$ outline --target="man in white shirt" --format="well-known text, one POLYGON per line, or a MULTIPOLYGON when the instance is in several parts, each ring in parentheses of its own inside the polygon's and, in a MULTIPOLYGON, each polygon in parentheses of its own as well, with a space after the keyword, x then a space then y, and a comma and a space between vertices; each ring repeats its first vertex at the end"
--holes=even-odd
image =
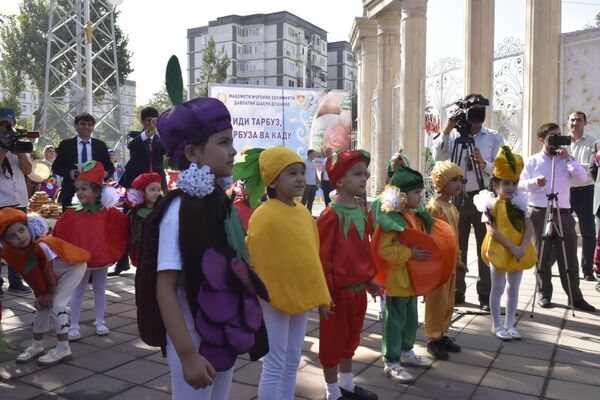
MULTIPOLYGON (((482 123, 472 122, 470 136, 474 142, 473 159, 467 159, 466 154, 456 163, 464 170, 467 180, 463 201, 454 203, 460 211, 459 224, 459 245, 463 264, 467 266, 468 243, 472 225, 475 232, 478 261, 478 272, 477 291, 481 309, 489 312, 489 296, 491 285, 489 267, 483 262, 480 251, 486 232, 485 224, 481 221, 481 214, 473 204, 473 196, 484 188, 479 186, 475 172, 474 163, 478 164, 483 176, 483 183, 486 188, 489 184, 489 178, 493 173, 493 161, 504 142, 503 136, 499 132, 483 127, 482 123)), ((451 160, 455 141, 461 134, 455 129, 456 121, 449 118, 442 133, 437 134, 433 139, 433 155, 436 161, 451 160)), ((455 304, 462 304, 465 300, 466 284, 465 280, 466 268, 459 268, 456 273, 456 281, 455 304)), ((482 122, 485 118, 485 107, 481 105, 474 105, 468 110, 479 112, 482 122)), ((466 96, 464 100, 485 100, 480 94, 471 94, 466 96)))
MULTIPOLYGON (((29 174, 33 168, 28 154, 19 152, 10 146, 12 141, 10 134, 14 127, 16 122, 15 114, 13 110, 9 108, 0 108, 0 164, 1 168, 0 175, 0 208, 11 207, 19 209, 26 212, 28 204, 28 196, 25 176, 29 174)), ((9 290, 21 293, 30 293, 31 289, 24 285, 22 281, 21 276, 9 267, 8 270, 9 290)), ((3 294, 2 288, 3 280, 0 276, 0 296, 4 295, 3 294)))
POLYGON ((314 149, 310 149, 307 153, 307 158, 305 161, 306 170, 305 173, 306 181, 306 185, 304 193, 302 198, 302 202, 312 213, 312 208, 318 186, 318 180, 316 167, 315 162, 316 153, 314 149))
MULTIPOLYGON (((583 274, 583 279, 587 281, 595 281, 593 273, 593 261, 596 242, 595 220, 593 208, 594 186, 594 180, 590 176, 582 183, 576 184, 572 184, 570 189, 572 211, 574 211, 577 216, 579 228, 582 239, 581 267, 583 274)), ((575 111, 569 114, 568 120, 569 134, 571 138, 572 142, 569 148, 569 153, 587 170, 589 167, 590 160, 594 152, 594 143, 595 139, 589 135, 584 134, 584 128, 587 122, 586 114, 581 111, 575 111)))
POLYGON ((571 185, 585 182, 588 177, 587 171, 577 160, 570 156, 566 148, 549 146, 548 139, 551 135, 561 135, 559 126, 554 123, 548 123, 541 126, 537 132, 538 140, 543 147, 541 151, 531 156, 526 162, 519 181, 519 189, 528 192, 531 217, 535 232, 534 239, 539 252, 543 253, 538 272, 539 292, 538 305, 543 308, 551 308, 552 288, 552 266, 557 260, 562 287, 567 295, 569 282, 571 287, 573 304, 574 308, 583 311, 595 311, 595 307, 585 301, 579 286, 579 279, 577 254, 577 235, 575 231, 575 222, 571 212, 571 205, 568 193, 571 185), (557 207, 554 211, 555 223, 558 227, 558 217, 562 223, 565 253, 563 257, 561 240, 554 234, 542 241, 542 237, 546 226, 545 216, 548 203, 547 195, 550 194, 553 158, 555 159, 554 192, 558 195, 557 207))

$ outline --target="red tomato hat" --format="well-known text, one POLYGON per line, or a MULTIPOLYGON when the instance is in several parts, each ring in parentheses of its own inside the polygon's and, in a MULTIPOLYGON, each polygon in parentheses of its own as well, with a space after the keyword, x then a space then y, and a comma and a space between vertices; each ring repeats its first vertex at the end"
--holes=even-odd
POLYGON ((136 177, 131 184, 131 188, 143 191, 149 184, 153 183, 157 183, 162 184, 162 180, 159 174, 155 172, 150 172, 148 173, 144 173, 136 177))
POLYGON ((326 162, 325 167, 328 174, 331 185, 335 188, 339 180, 345 176, 345 175, 352 166, 358 162, 366 162, 368 167, 370 160, 370 154, 364 150, 346 150, 337 152, 326 162))
POLYGON ((83 180, 95 183, 101 186, 103 186, 105 171, 103 164, 101 162, 93 160, 80 164, 77 164, 79 170, 79 174, 76 180, 83 180))

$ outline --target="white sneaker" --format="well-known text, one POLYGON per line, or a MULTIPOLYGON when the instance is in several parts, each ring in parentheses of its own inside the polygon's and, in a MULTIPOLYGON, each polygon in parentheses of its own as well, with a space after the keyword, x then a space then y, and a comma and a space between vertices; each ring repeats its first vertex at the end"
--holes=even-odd
POLYGON ((522 335, 513 327, 511 327, 505 330, 510 335, 513 340, 520 340, 522 339, 522 335))
POLYGON ((59 362, 70 357, 72 354, 70 348, 60 351, 55 347, 50 349, 47 354, 38 358, 38 365, 51 365, 59 362))
POLYGON ((415 381, 415 378, 398 363, 388 364, 386 363, 384 367, 384 372, 388 378, 394 381, 401 383, 411 383, 415 381))
POLYGON ((497 328, 492 328, 491 333, 496 337, 504 341, 509 341, 513 339, 512 337, 505 328, 501 327, 497 328))
POLYGON ((403 353, 400 360, 401 364, 406 365, 419 367, 426 368, 430 368, 433 363, 430 359, 419 356, 411 350, 410 352, 403 353))
POLYGON ((45 352, 44 347, 35 348, 35 350, 31 345, 23 351, 16 359, 17 364, 18 363, 24 363, 29 361, 33 358, 45 352))
POLYGON ((101 336, 105 336, 109 334, 110 332, 109 328, 103 323, 96 325, 96 335, 101 336))
POLYGON ((75 328, 71 327, 68 332, 68 337, 69 341, 76 341, 81 339, 82 337, 81 333, 79 328, 75 328))

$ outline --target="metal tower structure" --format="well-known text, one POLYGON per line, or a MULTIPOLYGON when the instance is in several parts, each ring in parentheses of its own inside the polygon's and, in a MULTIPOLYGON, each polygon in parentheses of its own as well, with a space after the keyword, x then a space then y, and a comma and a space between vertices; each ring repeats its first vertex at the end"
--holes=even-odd
POLYGON ((127 154, 125 148, 127 141, 121 118, 120 89, 117 56, 117 43, 115 37, 114 8, 112 4, 116 0, 51 0, 48 32, 42 120, 42 132, 55 130, 63 137, 73 135, 65 133, 73 130, 74 117, 79 113, 85 111, 93 115, 96 120, 95 137, 100 136, 110 146, 116 147, 120 143, 123 149, 123 157, 127 154))

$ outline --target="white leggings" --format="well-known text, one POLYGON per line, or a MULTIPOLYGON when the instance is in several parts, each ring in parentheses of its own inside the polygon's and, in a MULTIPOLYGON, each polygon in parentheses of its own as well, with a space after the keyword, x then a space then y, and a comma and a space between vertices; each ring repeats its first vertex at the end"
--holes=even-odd
POLYGON ((88 268, 80 283, 74 291, 71 302, 71 327, 78 329, 80 328, 80 314, 82 301, 87 287, 90 276, 92 276, 92 284, 94 295, 94 301, 96 312, 96 324, 104 324, 104 316, 106 300, 105 293, 106 282, 108 270, 108 266, 103 268, 96 268, 92 269, 88 268))
POLYGON ((263 357, 263 367, 258 392, 258 400, 293 400, 296 382, 296 376, 300 360, 307 322, 307 313, 292 315, 283 313, 275 309, 268 303, 261 301, 264 319, 268 335, 269 352, 263 357))
POLYGON ((67 306, 74 290, 79 283, 87 268, 85 263, 57 267, 56 264, 53 266, 56 277, 56 291, 52 307, 40 310, 36 310, 34 314, 33 333, 45 333, 49 331, 49 317, 52 316, 55 321, 55 330, 57 334, 63 334, 68 332, 68 319, 67 306))
POLYGON ((501 327, 508 329, 514 326, 514 318, 518 303, 519 289, 523 271, 507 272, 499 270, 490 265, 491 283, 491 290, 489 302, 492 319, 492 325, 493 329, 501 327), (500 323, 500 305, 503 292, 506 285, 506 309, 504 326, 500 323))
MULTIPOLYGON (((232 381, 234 368, 233 367, 226 371, 217 372, 215 379, 213 384, 203 389, 194 389, 185 381, 182 368, 181 361, 176 351, 173 343, 169 335, 167 335, 167 344, 166 351, 171 375, 172 395, 172 400, 228 400, 232 381)), ((201 339, 195 330, 189 332, 195 347, 199 349, 201 339)))

